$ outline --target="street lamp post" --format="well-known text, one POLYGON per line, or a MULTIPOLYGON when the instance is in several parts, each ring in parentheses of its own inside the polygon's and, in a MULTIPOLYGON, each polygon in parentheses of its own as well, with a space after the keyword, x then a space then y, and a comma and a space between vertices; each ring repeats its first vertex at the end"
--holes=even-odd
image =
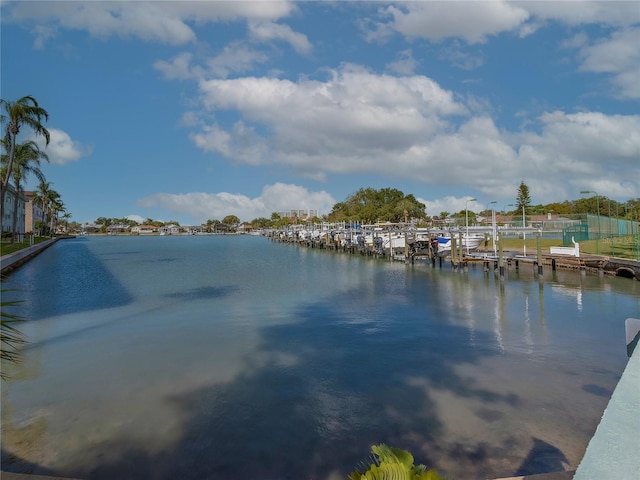
POLYGON ((592 193, 596 195, 597 209, 597 217, 598 233, 596 237, 596 253, 599 254, 599 247, 600 225, 600 217, 599 200, 599 196, 597 192, 596 191, 588 190, 583 190, 579 192, 582 194, 587 194, 592 193))
MULTIPOLYGON (((496 249, 496 216, 495 207, 492 207, 492 236, 494 255, 495 256, 497 252, 496 249)), ((492 201, 488 203, 490 204, 488 205, 493 205, 497 204, 497 201, 492 201)))
POLYGON ((477 199, 476 198, 472 198, 465 201, 465 209, 466 229, 466 242, 467 256, 469 253, 469 237, 468 216, 468 203, 472 201, 477 201, 477 199))
POLYGON ((611 240, 609 241, 613 242, 612 228, 611 221, 611 200, 612 199, 608 198, 608 220, 607 218, 608 226, 608 235, 611 240))
POLYGON ((507 207, 514 206, 514 204, 507 204, 505 205, 504 206, 503 211, 505 214, 506 216, 507 211, 507 209, 506 211, 507 207))

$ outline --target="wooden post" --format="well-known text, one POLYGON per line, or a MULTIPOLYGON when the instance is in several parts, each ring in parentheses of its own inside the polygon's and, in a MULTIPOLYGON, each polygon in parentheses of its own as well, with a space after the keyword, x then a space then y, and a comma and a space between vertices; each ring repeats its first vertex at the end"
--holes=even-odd
POLYGON ((543 275, 542 256, 542 250, 541 233, 539 230, 536 237, 537 247, 537 257, 538 271, 538 275, 541 276, 543 275))
POLYGON ((451 235, 451 257, 452 267, 455 269, 453 270, 457 269, 457 242, 455 236, 456 235, 451 235))
POLYGON ((405 260, 406 262, 409 258, 409 251, 407 233, 405 229, 404 234, 404 248, 405 260))
POLYGON ((504 261, 503 250, 502 233, 498 233, 498 257, 499 273, 500 277, 504 277, 504 261))

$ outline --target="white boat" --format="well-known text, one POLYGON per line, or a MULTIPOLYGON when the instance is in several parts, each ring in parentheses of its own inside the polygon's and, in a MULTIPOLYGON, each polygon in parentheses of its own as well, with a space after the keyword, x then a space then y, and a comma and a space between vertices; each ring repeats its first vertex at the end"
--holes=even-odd
POLYGON ((376 250, 380 253, 382 253, 390 248, 393 250, 397 250, 404 249, 405 245, 405 234, 400 231, 384 231, 378 228, 373 231, 364 232, 364 244, 367 248, 376 250))
MULTIPOLYGON (((469 236, 465 235, 462 235, 462 248, 464 252, 476 250, 485 240, 484 235, 476 234, 470 234, 469 236)), ((451 240, 451 236, 436 236, 437 244, 437 255, 442 256, 448 255, 451 251, 452 244, 451 240)), ((457 244, 459 244, 459 237, 455 236, 457 244)))

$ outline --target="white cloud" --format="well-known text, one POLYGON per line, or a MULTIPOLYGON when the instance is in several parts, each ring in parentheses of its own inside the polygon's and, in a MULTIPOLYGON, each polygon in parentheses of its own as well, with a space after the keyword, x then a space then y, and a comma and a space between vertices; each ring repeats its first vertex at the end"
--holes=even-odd
POLYGON ((640 169, 637 162, 640 157, 640 115, 607 115, 597 112, 586 112, 571 114, 557 111, 544 114, 539 118, 543 130, 539 133, 524 133, 518 140, 520 145, 518 155, 520 163, 526 167, 521 170, 523 178, 535 176, 536 180, 529 185, 542 195, 554 198, 571 198, 575 192, 590 186, 601 194, 615 198, 634 197, 640 195, 640 169))
POLYGON ((630 26, 640 22, 640 10, 634 1, 609 2, 601 1, 583 1, 579 0, 558 2, 536 0, 532 1, 510 2, 503 0, 494 1, 453 1, 397 2, 390 6, 381 7, 378 12, 381 20, 368 22, 375 27, 366 35, 370 39, 379 39, 387 37, 395 31, 409 39, 423 38, 436 42, 449 38, 459 38, 470 44, 483 43, 491 36, 506 32, 517 32, 521 38, 530 35, 547 23, 552 21, 571 26, 597 24, 618 27, 630 26))
MULTIPOLYGON (((34 2, 14 2, 3 5, 3 21, 24 22, 35 21, 41 24, 38 30, 34 31, 36 35, 36 46, 42 47, 59 27, 86 31, 94 37, 108 37, 112 36, 135 37, 143 40, 175 45, 179 45, 196 42, 196 36, 189 23, 200 24, 214 22, 242 20, 247 19, 255 21, 273 21, 290 15, 296 8, 295 3, 286 1, 190 2, 132 2, 116 1, 110 2, 74 1, 72 2, 37 2, 37 9, 34 2)), ((289 32, 288 39, 298 47, 302 44, 296 33, 289 32)))
POLYGON ((133 214, 130 215, 128 215, 124 218, 137 222, 139 224, 143 224, 145 221, 147 219, 139 215, 133 214))
POLYGON ((442 48, 439 55, 441 59, 447 61, 456 67, 465 70, 472 70, 481 67, 485 61, 481 54, 472 54, 464 49, 457 40, 449 46, 442 48))
POLYGON ((245 120, 235 124, 233 130, 225 131, 218 125, 207 127, 192 136, 192 140, 200 147, 211 151, 216 151, 236 160, 253 164, 278 163, 288 165, 301 174, 317 178, 327 173, 355 173, 383 167, 392 171, 396 168, 406 169, 406 162, 414 162, 414 147, 428 138, 449 128, 446 118, 468 113, 465 107, 455 99, 452 93, 442 89, 430 79, 424 76, 396 77, 388 75, 376 75, 358 67, 347 65, 331 73, 331 77, 325 82, 303 79, 296 83, 287 80, 248 77, 229 80, 212 80, 200 83, 203 105, 211 111, 237 110, 245 120), (255 125, 262 132, 267 131, 268 135, 257 136, 255 125), (391 155, 396 158, 393 164, 388 161, 391 155))
POLYGON ((613 74, 612 82, 616 89, 616 93, 623 98, 631 98, 636 99, 640 98, 640 28, 631 28, 613 32, 609 38, 600 39, 592 44, 583 46, 580 51, 580 56, 582 60, 581 69, 585 71, 613 74))
POLYGON ((471 212, 479 212, 485 209, 484 205, 475 201, 471 201, 472 197, 470 196, 461 197, 447 196, 443 198, 435 200, 426 200, 419 198, 416 199, 425 204, 427 215, 432 216, 440 216, 440 213, 445 212, 452 214, 459 212, 467 208, 471 212))
POLYGON ((154 63, 154 68, 162 72, 167 79, 173 79, 182 80, 201 77, 203 73, 201 68, 193 65, 193 54, 189 52, 183 52, 173 57, 170 61, 159 60, 154 63))
POLYGON ((270 21, 251 21, 249 24, 249 32, 251 37, 255 40, 263 42, 274 40, 280 40, 289 43, 299 54, 309 54, 312 48, 310 43, 305 35, 293 31, 289 26, 283 25, 270 21))
POLYGON ((203 223, 210 219, 222 220, 226 215, 235 215, 243 221, 249 221, 260 217, 269 218, 273 212, 295 209, 316 209, 322 213, 328 213, 336 202, 331 195, 324 191, 312 192, 303 187, 287 184, 278 183, 264 187, 261 196, 252 199, 244 195, 224 192, 216 193, 190 193, 180 194, 158 193, 138 200, 137 204, 141 207, 160 207, 176 214, 188 215, 198 224, 203 223))
POLYGON ((417 67, 418 63, 413 56, 412 49, 408 49, 398 53, 398 58, 393 62, 387 64, 386 68, 391 71, 395 72, 402 75, 412 75, 417 67))
POLYGON ((421 2, 404 2, 384 8, 382 12, 391 21, 380 24, 385 32, 392 29, 410 39, 419 38, 425 38, 434 41, 452 37, 462 38, 469 43, 484 43, 488 36, 516 29, 529 18, 529 13, 517 4, 501 1, 485 2, 437 2, 433 1, 421 2))
POLYGON ((266 63, 269 59, 268 55, 249 46, 241 42, 232 42, 224 47, 221 53, 213 57, 209 58, 205 61, 207 70, 212 76, 225 78, 231 74, 243 73, 253 69, 258 64, 266 63))
POLYGON ((531 0, 517 3, 535 18, 544 21, 554 20, 572 26, 592 24, 599 24, 620 27, 632 25, 640 21, 640 11, 636 1, 594 1, 590 0, 550 1, 531 0))
POLYGON ((322 180, 336 174, 374 174, 388 178, 411 179, 429 185, 472 188, 497 200, 513 196, 515 179, 522 179, 547 198, 569 198, 594 176, 607 180, 621 178, 614 187, 601 186, 603 196, 640 195, 640 181, 633 167, 640 157, 640 124, 637 116, 607 115, 597 112, 574 113, 548 112, 528 127, 541 130, 515 132, 501 131, 474 98, 468 99, 469 106, 425 76, 396 77, 381 75, 350 65, 332 72, 325 82, 303 79, 295 83, 288 80, 252 77, 201 82, 202 102, 209 111, 230 110, 237 112, 242 119, 229 128, 221 124, 206 125, 190 137, 201 148, 240 162, 254 165, 274 163, 287 166, 300 175, 322 180))
POLYGON ((41 150, 48 154, 50 164, 62 165, 76 161, 83 157, 91 154, 92 149, 72 140, 70 136, 64 131, 54 128, 48 128, 50 136, 50 141, 48 145, 45 144, 45 139, 41 136, 34 136, 32 133, 31 140, 36 142, 41 150))

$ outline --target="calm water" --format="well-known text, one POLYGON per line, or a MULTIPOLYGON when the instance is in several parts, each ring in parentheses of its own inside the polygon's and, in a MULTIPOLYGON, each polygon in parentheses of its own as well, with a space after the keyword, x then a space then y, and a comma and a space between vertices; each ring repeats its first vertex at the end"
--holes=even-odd
POLYGON ((640 282, 618 278, 546 271, 541 283, 530 267, 510 271, 503 281, 477 267, 462 272, 309 249, 274 243, 262 237, 215 236, 81 238, 59 242, 3 281, 4 299, 16 298, 26 300, 15 312, 29 319, 22 327, 29 344, 21 367, 2 366, 15 377, 2 385, 2 469, 92 479, 313 479, 342 478, 368 455, 370 444, 383 442, 411 450, 417 460, 459 480, 534 473, 576 468, 625 365, 624 319, 640 316, 640 282))

